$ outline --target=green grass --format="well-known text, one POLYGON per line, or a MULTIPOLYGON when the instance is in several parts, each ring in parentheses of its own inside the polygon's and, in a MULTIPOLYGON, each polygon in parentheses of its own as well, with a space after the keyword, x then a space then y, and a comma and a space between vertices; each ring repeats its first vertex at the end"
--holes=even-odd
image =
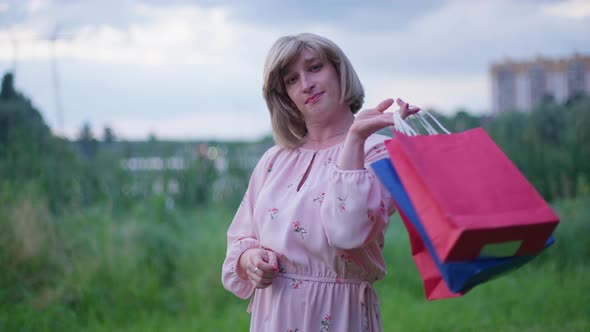
POLYGON ((389 274, 386 279, 375 286, 381 298, 381 306, 385 330, 419 331, 590 331, 590 299, 585 292, 590 286, 590 265, 590 249, 587 244, 586 236, 590 230, 590 199, 584 199, 556 203, 556 209, 563 220, 555 232, 556 244, 529 264, 509 274, 477 287, 460 298, 429 302, 425 300, 421 286, 419 276, 411 258, 407 236, 400 221, 394 219, 388 234, 388 242, 386 246, 389 274))
MULTIPOLYGON (((221 266, 225 253, 225 232, 233 216, 233 210, 216 206, 201 210, 168 212, 161 200, 146 203, 122 214, 113 212, 107 206, 73 212, 57 219, 46 212, 43 202, 25 196, 0 212, 0 262, 3 267, 0 277, 0 331, 248 331, 249 316, 246 312, 247 302, 238 299, 222 288, 220 280, 221 266)), ((590 331, 590 298, 586 295, 590 286, 590 250, 586 238, 590 231, 590 199, 579 199, 557 203, 555 208, 563 219, 555 234, 556 244, 525 267, 476 288, 462 298, 429 302, 425 300, 420 280, 411 256, 406 233, 398 219, 393 218, 385 249, 389 273, 386 279, 377 283, 385 331, 590 331)))

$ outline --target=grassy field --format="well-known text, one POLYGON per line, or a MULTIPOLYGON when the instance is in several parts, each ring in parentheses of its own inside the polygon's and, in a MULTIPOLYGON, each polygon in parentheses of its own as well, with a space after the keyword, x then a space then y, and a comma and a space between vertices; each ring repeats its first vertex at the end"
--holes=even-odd
MULTIPOLYGON (((168 212, 162 200, 155 200, 121 214, 114 212, 107 206, 72 213, 66 217, 56 219, 47 212, 42 200, 24 196, 0 211, 0 331, 247 331, 249 319, 246 309, 247 302, 238 299, 223 289, 220 282, 220 271, 225 252, 225 232, 233 215, 233 210, 219 207, 192 211, 168 212)), ((462 298, 431 302, 425 301, 420 280, 410 255, 409 245, 405 231, 397 218, 393 219, 385 249, 389 275, 375 286, 380 297, 385 331, 590 331, 590 297, 587 293, 590 288, 590 248, 587 237, 590 232, 590 198, 558 202, 555 207, 563 220, 556 232, 556 244, 527 266, 473 290, 462 298)))

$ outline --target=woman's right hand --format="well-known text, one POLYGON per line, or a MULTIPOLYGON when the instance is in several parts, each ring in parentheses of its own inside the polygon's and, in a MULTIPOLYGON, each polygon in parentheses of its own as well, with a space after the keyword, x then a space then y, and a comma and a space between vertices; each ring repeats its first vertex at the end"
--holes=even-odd
POLYGON ((246 276, 256 288, 262 289, 271 285, 279 270, 278 265, 278 255, 273 251, 260 248, 251 248, 243 252, 239 260, 239 269, 242 271, 238 271, 242 276, 246 276))

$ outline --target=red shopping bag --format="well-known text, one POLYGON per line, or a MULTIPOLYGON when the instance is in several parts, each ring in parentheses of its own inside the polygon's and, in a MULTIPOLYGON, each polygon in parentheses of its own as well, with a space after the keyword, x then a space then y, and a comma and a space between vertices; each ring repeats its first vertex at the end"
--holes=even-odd
POLYGON ((449 289, 436 265, 435 261, 429 253, 425 245, 418 232, 403 211, 398 208, 398 212, 400 215, 408 234, 410 242, 412 255, 417 268, 423 282, 423 287, 427 300, 433 300, 458 297, 462 296, 465 292, 454 293, 449 289))
POLYGON ((390 157, 436 251, 442 262, 470 260, 481 257, 507 257, 517 255, 531 255, 542 251, 546 242, 559 222, 559 218, 515 166, 480 127, 460 133, 447 135, 409 136, 396 132, 394 138, 386 142, 390 157))

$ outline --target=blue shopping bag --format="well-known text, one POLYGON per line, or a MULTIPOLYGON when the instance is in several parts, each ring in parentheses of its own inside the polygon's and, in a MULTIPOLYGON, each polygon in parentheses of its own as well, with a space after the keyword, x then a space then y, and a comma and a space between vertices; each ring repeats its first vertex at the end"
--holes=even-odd
MULTIPOLYGON (((507 272, 515 269, 527 263, 538 255, 516 256, 503 258, 487 257, 480 257, 471 261, 449 262, 443 263, 439 258, 408 196, 393 165, 389 159, 385 158, 374 163, 371 166, 377 176, 391 194, 398 210, 403 219, 410 236, 417 233, 420 239, 411 239, 413 248, 420 240, 424 244, 423 248, 413 249, 413 256, 424 282, 426 296, 429 300, 459 296, 467 292, 475 286, 486 282, 507 272), (436 293, 431 278, 433 274, 439 274, 450 292, 440 291, 440 284, 436 285, 439 289, 436 293), (425 267, 423 263, 426 253, 434 264, 429 264, 425 267), (435 269, 438 271, 426 271, 429 269, 435 269), (428 274, 428 282, 424 277, 428 274), (423 255, 419 260, 418 255, 423 255), (407 227, 411 225, 412 229, 407 227)), ((545 249, 553 244, 555 238, 551 236, 545 244, 545 249)))

